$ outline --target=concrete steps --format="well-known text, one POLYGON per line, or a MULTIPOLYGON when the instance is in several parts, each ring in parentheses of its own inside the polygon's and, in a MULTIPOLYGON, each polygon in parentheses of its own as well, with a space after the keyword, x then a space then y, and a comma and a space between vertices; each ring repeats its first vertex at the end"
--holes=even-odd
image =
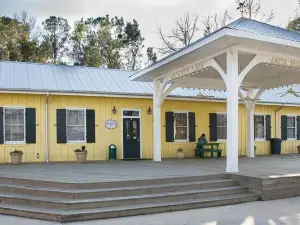
POLYGON ((83 183, 77 184, 46 181, 28 180, 16 179, 0 179, 0 213, 63 222, 116 217, 137 215, 205 207, 233 204, 258 200, 257 194, 250 193, 248 188, 239 186, 237 182, 229 179, 227 175, 209 175, 211 176, 191 177, 185 177, 158 179, 135 181, 123 181, 91 183, 83 183))

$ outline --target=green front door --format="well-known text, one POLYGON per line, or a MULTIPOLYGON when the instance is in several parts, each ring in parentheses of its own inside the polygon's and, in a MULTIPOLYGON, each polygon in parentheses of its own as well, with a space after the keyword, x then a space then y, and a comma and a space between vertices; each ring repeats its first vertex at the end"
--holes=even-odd
POLYGON ((140 151, 140 118, 123 118, 123 158, 126 159, 139 159, 141 158, 140 151))

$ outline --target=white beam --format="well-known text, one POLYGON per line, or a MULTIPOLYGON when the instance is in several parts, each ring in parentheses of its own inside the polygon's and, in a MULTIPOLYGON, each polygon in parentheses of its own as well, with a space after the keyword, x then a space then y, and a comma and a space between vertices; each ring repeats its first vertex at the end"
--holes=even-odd
POLYGON ((178 87, 178 84, 177 83, 173 83, 172 85, 167 88, 163 93, 162 91, 160 95, 159 102, 160 106, 162 105, 165 99, 172 91, 178 87))
POLYGON ((161 106, 159 102, 159 98, 161 90, 161 85, 159 80, 154 80, 153 83, 153 88, 154 86, 153 93, 153 161, 161 161, 161 106))
POLYGON ((247 114, 247 142, 248 140, 247 156, 251 158, 253 158, 255 157, 254 150, 254 116, 255 100, 254 91, 253 89, 249 89, 247 92, 247 99, 245 99, 245 103, 247 114))
POLYGON ((238 165, 238 146, 238 122, 239 118, 238 113, 238 92, 239 88, 238 75, 238 53, 236 49, 230 49, 227 53, 227 81, 226 85, 227 89, 227 155, 226 172, 239 172, 238 165))

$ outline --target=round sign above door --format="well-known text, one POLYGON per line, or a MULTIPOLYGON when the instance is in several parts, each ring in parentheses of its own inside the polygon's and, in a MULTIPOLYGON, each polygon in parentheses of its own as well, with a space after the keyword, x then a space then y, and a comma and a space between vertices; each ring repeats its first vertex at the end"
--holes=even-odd
POLYGON ((105 127, 108 129, 115 129, 117 126, 117 121, 113 120, 107 120, 105 123, 105 127))

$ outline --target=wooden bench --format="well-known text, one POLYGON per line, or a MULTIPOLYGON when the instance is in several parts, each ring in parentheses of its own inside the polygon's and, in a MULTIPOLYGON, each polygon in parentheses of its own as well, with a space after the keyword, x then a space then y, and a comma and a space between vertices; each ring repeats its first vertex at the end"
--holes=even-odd
POLYGON ((214 153, 216 153, 217 158, 221 158, 222 152, 221 148, 220 150, 219 147, 219 143, 208 143, 204 144, 196 143, 195 156, 195 157, 199 156, 198 157, 204 158, 204 154, 206 153, 210 153, 212 158, 213 156, 214 158, 214 153), (206 148, 209 146, 211 148, 206 148))

